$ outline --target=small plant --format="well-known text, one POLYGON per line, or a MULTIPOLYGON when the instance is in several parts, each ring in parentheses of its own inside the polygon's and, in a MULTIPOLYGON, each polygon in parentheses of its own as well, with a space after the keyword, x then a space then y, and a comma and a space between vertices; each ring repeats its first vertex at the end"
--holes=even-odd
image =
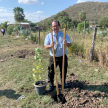
POLYGON ((99 31, 97 32, 97 36, 99 36, 101 38, 105 37, 106 36, 107 36, 108 31, 99 31))
POLYGON ((37 35, 32 35, 31 33, 30 38, 31 42, 36 42, 37 41, 36 36, 37 35))
POLYGON ((20 33, 22 37, 27 38, 28 35, 30 35, 30 31, 29 30, 25 30, 24 29, 20 30, 20 33))
POLYGON ((43 50, 40 48, 35 48, 35 57, 34 55, 35 62, 33 63, 33 67, 32 72, 33 70, 33 77, 35 84, 36 82, 37 81, 41 80, 41 75, 43 71, 43 63, 42 56, 43 50))

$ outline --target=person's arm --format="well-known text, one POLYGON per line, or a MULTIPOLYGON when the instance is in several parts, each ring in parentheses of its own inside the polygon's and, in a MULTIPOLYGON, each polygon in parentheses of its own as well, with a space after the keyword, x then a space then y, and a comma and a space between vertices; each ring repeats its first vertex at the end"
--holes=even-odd
POLYGON ((72 44, 71 43, 67 43, 66 45, 67 47, 71 47, 72 44))
POLYGON ((63 39, 63 44, 65 44, 65 46, 70 47, 71 47, 72 44, 67 42, 67 40, 63 39))
POLYGON ((54 42, 51 42, 50 45, 45 45, 45 47, 44 45, 45 49, 49 49, 53 47, 54 46, 54 42))
POLYGON ((66 45, 64 46, 71 47, 72 44, 68 35, 66 34, 65 40, 63 39, 64 42, 62 43, 66 45))

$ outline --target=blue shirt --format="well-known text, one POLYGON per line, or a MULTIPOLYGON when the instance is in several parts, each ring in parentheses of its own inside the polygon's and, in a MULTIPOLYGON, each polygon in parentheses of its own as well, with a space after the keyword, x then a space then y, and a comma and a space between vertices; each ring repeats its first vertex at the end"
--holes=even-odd
MULTIPOLYGON (((63 56, 63 45, 64 33, 60 31, 59 31, 57 35, 58 45, 56 50, 55 57, 58 57, 63 56)), ((50 33, 48 34, 47 34, 46 38, 45 36, 44 47, 46 45, 50 45, 51 41, 52 43, 51 38, 51 33, 50 33)), ((71 43, 69 36, 66 34, 65 36, 65 40, 67 40, 67 43, 71 43)), ((53 30, 53 34, 52 32, 53 36, 53 37, 54 47, 55 47, 56 36, 53 30)), ((49 49, 50 55, 51 56, 53 56, 52 49, 52 48, 49 49)), ((65 54, 67 54, 67 49, 65 46, 65 54)))

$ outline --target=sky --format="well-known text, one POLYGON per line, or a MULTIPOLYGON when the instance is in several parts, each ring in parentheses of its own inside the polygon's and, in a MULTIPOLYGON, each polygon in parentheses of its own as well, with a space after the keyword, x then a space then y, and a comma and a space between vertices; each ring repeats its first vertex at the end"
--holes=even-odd
POLYGON ((78 3, 87 2, 87 1, 100 2, 108 2, 108 0, 0 0, 0 23, 4 23, 5 21, 14 22, 15 22, 14 17, 13 9, 16 7, 19 7, 23 9, 24 10, 25 18, 26 19, 29 21, 33 22, 34 23, 38 22, 52 16, 53 15, 54 15, 64 10, 70 6, 72 6, 78 3))

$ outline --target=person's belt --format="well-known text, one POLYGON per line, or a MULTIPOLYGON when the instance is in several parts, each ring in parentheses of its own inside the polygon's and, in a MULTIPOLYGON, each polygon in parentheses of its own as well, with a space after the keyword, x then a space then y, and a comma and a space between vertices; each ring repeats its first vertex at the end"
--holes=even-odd
MULTIPOLYGON (((64 56, 60 56, 58 57, 54 57, 57 58, 62 58, 64 56)), ((53 57, 52 55, 51 57, 53 57)), ((65 53, 65 55, 66 55, 66 54, 65 53)))
POLYGON ((58 57, 54 57, 57 58, 62 58, 64 56, 60 56, 58 57))

